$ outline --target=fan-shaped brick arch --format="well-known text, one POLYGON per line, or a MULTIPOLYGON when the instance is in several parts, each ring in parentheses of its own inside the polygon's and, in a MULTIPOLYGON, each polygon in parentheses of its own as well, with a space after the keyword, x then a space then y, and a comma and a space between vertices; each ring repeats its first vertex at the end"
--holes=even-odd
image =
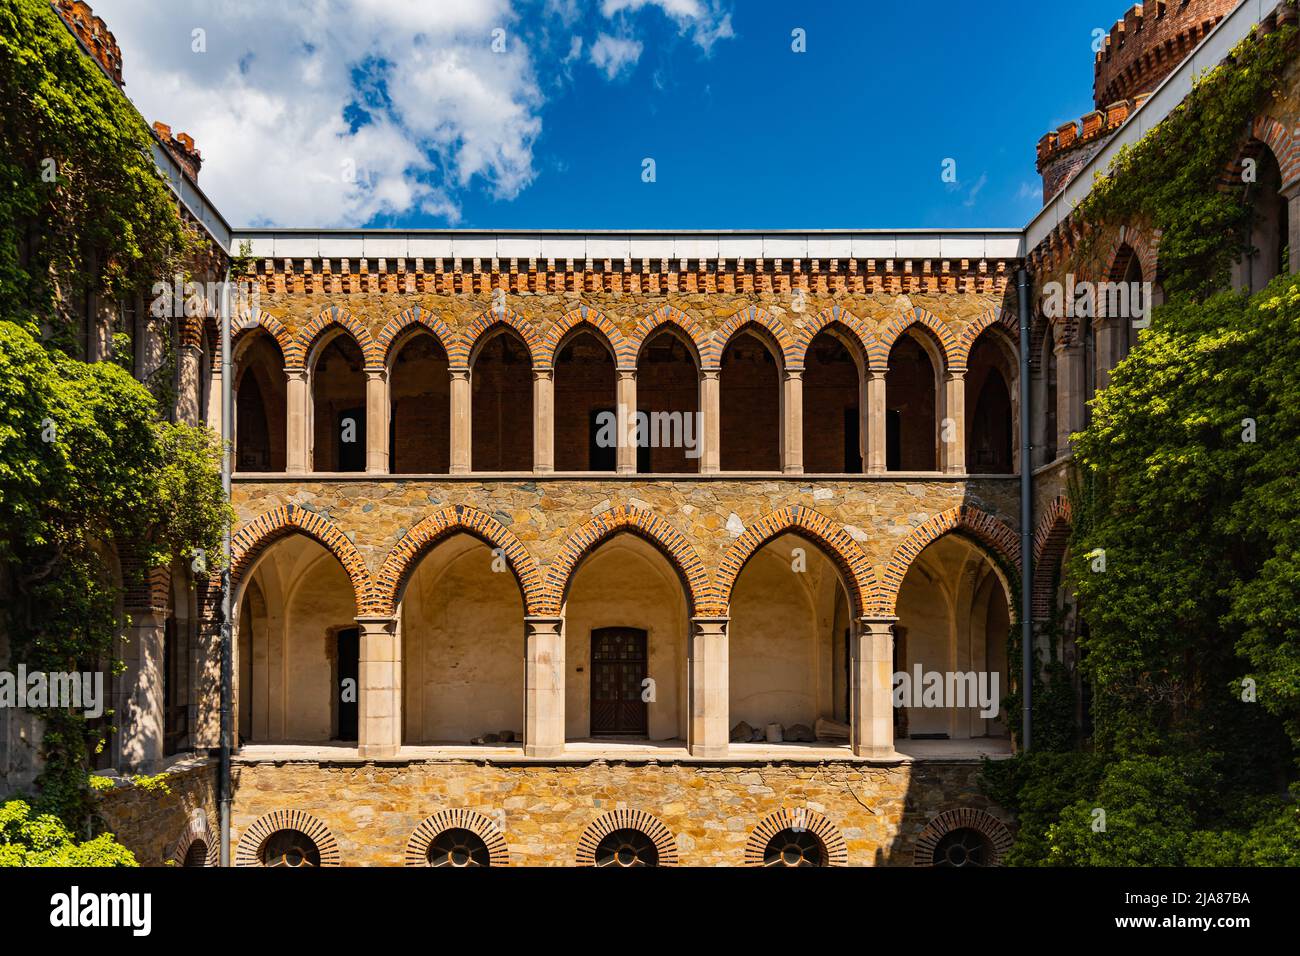
MULTIPOLYGON (((1294 124, 1291 128, 1277 118, 1266 115, 1259 115, 1254 118, 1251 125, 1250 138, 1263 144, 1271 150, 1280 168, 1282 189, 1292 185, 1300 175, 1300 153, 1297 148, 1294 124)), ((1241 165, 1238 157, 1228 172, 1234 185, 1241 186, 1241 165)), ((1241 152, 1245 154, 1249 148, 1249 140, 1241 152)))
POLYGON ((745 865, 750 866, 763 866, 766 847, 773 837, 785 830, 810 831, 816 835, 826 851, 829 866, 847 866, 848 854, 846 842, 838 827, 822 814, 806 807, 791 808, 783 808, 763 818, 751 833, 745 847, 745 865))
POLYGON ((668 827, 650 813, 637 809, 620 808, 602 815, 587 826, 579 840, 575 862, 579 866, 594 866, 596 851, 602 839, 614 832, 625 829, 637 830, 650 838, 656 849, 660 866, 676 865, 678 861, 678 851, 676 841, 668 827))
POLYGON ((922 551, 935 540, 948 533, 961 533, 971 537, 986 547, 1009 568, 1019 569, 1020 563, 1018 534, 991 513, 966 505, 962 505, 932 516, 914 529, 895 550, 881 578, 875 612, 883 616, 894 615, 899 590, 909 568, 922 551))
POLYGON ((217 838, 207 821, 206 814, 197 811, 192 814, 185 829, 175 843, 169 857, 177 866, 183 866, 192 846, 197 842, 202 842, 205 848, 203 866, 208 867, 217 867, 219 863, 220 846, 217 838))
POLYGON ((996 325, 1005 329, 1012 337, 1012 342, 1018 342, 1019 327, 1017 315, 1010 310, 1004 310, 999 307, 994 307, 985 311, 963 329, 952 358, 952 365, 964 368, 968 363, 970 353, 980 336, 989 328, 996 325))
POLYGON ((766 515, 749 525, 731 546, 719 566, 712 591, 715 603, 701 613, 726 617, 734 585, 745 565, 760 548, 779 535, 789 533, 809 539, 824 549, 834 561, 844 576, 856 616, 862 616, 873 606, 877 584, 869 559, 858 544, 839 524, 817 511, 801 506, 790 506, 766 515))
POLYGON ((914 849, 913 866, 924 867, 933 866, 934 851, 944 836, 957 829, 972 829, 981 834, 988 840, 992 851, 991 866, 1000 865, 1001 860, 1013 843, 1013 837, 1009 828, 1000 820, 985 811, 969 808, 958 808, 941 813, 929 822, 918 837, 914 849))
POLYGON ((432 333, 439 342, 445 353, 450 357, 456 344, 456 336, 441 318, 417 305, 403 311, 389 320, 381 331, 376 341, 376 348, 383 356, 384 365, 390 366, 394 358, 393 346, 406 332, 414 327, 422 327, 432 333))
POLYGON ((1070 505, 1067 497, 1059 496, 1050 504, 1041 517, 1034 536, 1034 551, 1032 605, 1035 620, 1046 620, 1050 617, 1053 599, 1053 583, 1056 569, 1059 565, 1068 545, 1072 518, 1070 505))
POLYGON ((350 335, 362 351, 366 366, 370 368, 382 367, 383 361, 383 353, 364 324, 347 310, 338 306, 327 306, 322 308, 315 318, 298 330, 296 338, 303 360, 312 353, 313 349, 329 329, 338 328, 350 335))
POLYGON ((297 830, 313 840, 319 852, 322 867, 341 867, 340 852, 336 840, 326 825, 317 818, 300 810, 277 810, 259 817, 240 837, 235 854, 235 865, 243 867, 258 867, 262 865, 261 854, 262 847, 274 833, 284 830, 297 830))
POLYGON ((640 320, 631 335, 624 340, 623 349, 618 358, 618 364, 623 367, 632 367, 636 365, 646 341, 664 325, 674 326, 694 344, 699 362, 703 362, 708 354, 709 336, 695 319, 684 312, 665 304, 640 320))
POLYGON ((958 367, 956 357, 958 349, 957 337, 946 323, 924 308, 917 307, 909 312, 898 315, 889 322, 871 345, 869 354, 870 366, 875 371, 887 371, 890 352, 899 337, 912 327, 920 327, 933 337, 941 351, 946 367, 958 367))
POLYGON ((835 304, 812 317, 800 331, 797 339, 796 348, 798 362, 801 366, 806 364, 807 351, 818 334, 829 326, 837 325, 847 330, 857 346, 860 356, 865 359, 870 353, 870 346, 873 336, 864 323, 849 311, 835 304))
POLYGON ((783 363, 787 369, 800 368, 796 343, 792 335, 776 318, 766 311, 755 306, 750 306, 734 314, 715 330, 710 340, 704 363, 706 368, 716 368, 720 366, 722 357, 728 344, 745 326, 755 325, 764 329, 772 336, 781 352, 783 363))
POLYGON ((661 516, 626 505, 619 505, 597 515, 569 536, 550 565, 546 578, 545 592, 537 609, 531 613, 541 615, 558 615, 575 569, 584 558, 610 537, 622 532, 633 532, 658 548, 672 564, 684 583, 688 602, 692 614, 706 613, 701 609, 711 605, 707 572, 689 540, 661 516))
POLYGON ((610 319, 600 311, 585 305, 581 305, 567 313, 549 327, 540 348, 540 367, 550 367, 554 365, 556 351, 567 335, 578 326, 586 325, 606 342, 617 364, 622 364, 620 358, 626 349, 623 335, 610 319))
POLYGON ((364 559, 340 528, 322 515, 290 503, 264 513, 241 527, 232 538, 231 587, 235 588, 240 579, 261 553, 278 540, 294 533, 302 533, 314 539, 339 560, 352 583, 358 614, 365 614, 371 602, 371 581, 364 559))
POLYGON ((537 613, 534 608, 544 601, 543 579, 532 556, 513 533, 490 515, 473 507, 457 505, 427 516, 407 531, 388 555, 376 577, 370 606, 373 613, 383 616, 394 614, 399 595, 405 582, 425 554, 437 544, 458 533, 469 534, 500 552, 513 572, 520 587, 528 613, 537 613))
MULTIPOLYGON (((231 346, 232 356, 237 353, 240 343, 259 330, 271 336, 277 344, 286 368, 300 368, 303 364, 303 357, 293 336, 278 318, 257 308, 253 307, 239 317, 232 330, 232 341, 231 346)), ((212 349, 210 357, 212 368, 216 369, 221 361, 219 342, 217 347, 212 349)))
POLYGON ((467 809, 458 808, 441 810, 422 821, 409 838, 405 852, 405 865, 409 867, 427 867, 429 847, 438 836, 450 829, 465 829, 479 836, 488 849, 490 866, 507 866, 511 863, 508 848, 501 830, 494 821, 482 813, 467 809))
POLYGON ((517 312, 506 307, 495 307, 483 313, 470 324, 456 342, 453 352, 449 353, 450 363, 453 367, 464 367, 468 365, 470 357, 498 325, 512 329, 521 337, 529 351, 532 364, 535 368, 542 367, 540 358, 542 343, 533 325, 517 312))

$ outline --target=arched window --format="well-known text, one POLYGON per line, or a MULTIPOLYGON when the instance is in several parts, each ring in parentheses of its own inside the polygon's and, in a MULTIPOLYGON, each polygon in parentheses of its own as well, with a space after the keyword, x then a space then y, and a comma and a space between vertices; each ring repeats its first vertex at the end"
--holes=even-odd
POLYGON ((500 328, 480 349, 472 364, 472 469, 476 472, 516 472, 531 471, 533 467, 533 391, 531 358, 527 345, 512 329, 500 328))
POLYGON ((427 855, 429 867, 452 867, 461 868, 490 866, 490 855, 487 845, 481 837, 469 830, 462 828, 452 828, 442 832, 430 843, 427 855))
POLYGON ((1035 411, 1037 464, 1042 465, 1055 461, 1058 453, 1057 442, 1057 407, 1058 397, 1055 328, 1044 320, 1044 331, 1038 359, 1035 411))
POLYGON ((283 358, 274 339, 259 330, 239 355, 235 381, 236 441, 234 470, 245 472, 284 472, 286 465, 286 383, 283 358))
POLYGON ((394 474, 446 474, 450 469, 450 382, 447 356, 436 336, 419 330, 403 343, 395 356, 389 378, 391 407, 390 448, 390 472, 394 474))
POLYGON ((811 341, 806 355, 803 379, 803 457, 805 473, 861 473, 863 469, 861 438, 861 367, 842 339, 829 330, 824 330, 811 341))
POLYGON ((208 844, 204 840, 195 839, 189 846, 185 854, 183 861, 183 867, 207 867, 208 844))
POLYGON ((937 469, 938 364, 918 338, 908 333, 899 337, 891 350, 886 378, 886 462, 888 470, 915 471, 933 471, 937 469))
POLYGON ((808 829, 787 828, 779 832, 770 839, 764 851, 764 866, 773 867, 824 867, 828 865, 828 854, 825 846, 817 834, 808 829))
POLYGON ((647 834, 635 829, 619 829, 605 836, 598 845, 595 854, 595 866, 600 867, 615 867, 622 868, 659 866, 659 854, 654 842, 647 834))
POLYGON ((986 836, 975 829, 967 827, 954 829, 943 836, 933 851, 933 865, 941 867, 982 867, 992 865, 994 854, 991 842, 986 836))
POLYGON ((1014 467, 1014 422, 1011 383, 1014 373, 1009 351, 1000 346, 991 336, 998 333, 987 330, 977 341, 970 354, 966 376, 966 460, 968 472, 974 474, 1010 474, 1014 467))
POLYGON ((337 334, 320 349, 312 368, 313 418, 313 470, 320 472, 360 472, 366 469, 366 380, 363 354, 356 342, 347 334, 337 334))
POLYGON ((662 327, 642 346, 637 365, 637 401, 639 411, 643 413, 650 433, 639 449, 637 469, 639 473, 662 474, 695 473, 699 471, 702 445, 702 424, 699 418, 699 383, 698 366, 693 346, 672 328, 662 327))
POLYGON ((1245 252, 1238 268, 1236 286, 1253 293, 1261 290, 1276 276, 1290 271, 1288 250, 1289 236, 1288 200, 1281 194, 1282 175, 1277 158, 1269 147, 1254 140, 1247 148, 1247 158, 1255 158, 1255 182, 1246 182, 1243 197, 1247 207, 1245 252))
POLYGON ((732 338, 722 355, 720 379, 720 467, 722 471, 776 472, 781 469, 781 374, 778 348, 761 333, 748 328, 732 338))
POLYGON ((558 471, 615 471, 617 462, 616 430, 602 427, 605 417, 616 411, 616 375, 614 357, 607 345, 593 333, 583 330, 566 340, 557 351, 554 374, 554 418, 555 466, 558 471))
POLYGON ((298 830, 287 829, 277 831, 269 836, 261 848, 260 861, 264 867, 289 867, 294 868, 317 867, 321 865, 320 851, 315 842, 305 834, 298 830))

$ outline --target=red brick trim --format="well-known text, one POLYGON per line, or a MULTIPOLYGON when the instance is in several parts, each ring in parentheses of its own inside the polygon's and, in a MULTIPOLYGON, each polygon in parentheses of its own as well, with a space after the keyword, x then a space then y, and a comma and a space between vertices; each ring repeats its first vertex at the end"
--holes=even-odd
POLYGON ((579 326, 587 326, 598 337, 604 339, 616 364, 622 364, 620 358, 625 351, 625 342, 622 333, 600 310, 585 305, 581 305, 563 316, 547 329, 539 350, 539 367, 548 368, 553 366, 557 350, 568 334, 579 326))
POLYGON ((755 326, 767 331, 780 351, 784 366, 788 369, 800 368, 795 340, 784 326, 768 312, 756 306, 750 306, 731 316, 712 334, 704 358, 704 368, 720 368, 722 356, 733 338, 749 326, 755 326))
POLYGON ((1053 600, 1053 578, 1069 542, 1072 518, 1070 504, 1067 498, 1059 495, 1047 508, 1040 519, 1034 537, 1034 555, 1032 593, 1032 610, 1035 621, 1044 621, 1050 618, 1053 600))
POLYGON ((466 809, 457 808, 440 810, 422 821, 412 834, 406 846, 404 864, 408 867, 428 867, 428 848, 438 836, 450 829, 464 829, 478 835, 488 848, 490 866, 510 866, 510 856, 504 836, 494 821, 482 813, 466 809))
POLYGON ((621 532, 634 533, 660 550, 673 566, 682 581, 692 616, 705 613, 702 608, 710 605, 708 575, 698 555, 686 537, 661 516, 626 505, 618 505, 596 516, 572 533, 563 545, 547 570, 545 590, 536 607, 529 612, 538 616, 559 616, 574 572, 583 559, 608 539, 621 532))
MULTIPOLYGON (((268 335, 275 341, 281 354, 282 362, 285 367, 302 367, 302 358, 297 349, 297 345, 291 333, 277 318, 254 307, 241 315, 232 330, 231 354, 233 363, 239 354, 241 342, 258 331, 268 335)), ((221 360, 220 343, 218 340, 210 352, 210 365, 213 370, 219 369, 221 360)))
POLYGON ((1004 310, 999 307, 993 307, 983 313, 963 329, 953 356, 953 366, 964 367, 968 365, 970 354, 982 334, 991 327, 1000 325, 1011 337, 1010 342, 1015 352, 1019 351, 1019 327, 1017 314, 1009 310, 1004 310))
POLYGON ((543 367, 540 359, 542 344, 533 325, 520 314, 508 308, 494 308, 482 314, 469 325, 455 344, 454 353, 449 353, 452 367, 466 367, 478 350, 494 332, 498 326, 504 326, 516 332, 528 348, 533 368, 543 367))
POLYGON ((810 830, 817 836, 826 852, 829 866, 842 867, 848 864, 847 844, 839 829, 823 814, 805 807, 783 808, 763 818, 750 834, 745 849, 745 866, 764 866, 764 856, 768 843, 778 834, 787 829, 810 830))
POLYGON ((234 865, 238 867, 262 867, 261 851, 268 838, 278 831, 289 829, 296 830, 308 836, 315 844, 320 855, 321 867, 341 867, 339 847, 332 833, 322 821, 300 810, 275 810, 258 818, 239 839, 236 851, 234 865))
POLYGON ((678 850, 675 838, 667 826, 651 814, 639 809, 620 808, 603 814, 587 826, 579 840, 575 861, 578 866, 589 867, 595 865, 595 853, 602 839, 614 832, 624 829, 637 830, 651 839, 658 853, 658 865, 671 866, 678 864, 678 850))
POLYGON ((396 356, 396 347, 405 341, 407 332, 416 327, 422 327, 428 330, 438 341, 447 356, 449 361, 457 343, 457 337, 441 318, 415 305, 390 318, 376 340, 376 348, 382 354, 385 367, 390 368, 396 356))
POLYGON ((339 560, 352 583, 358 615, 366 614, 371 588, 370 575, 361 554, 338 526, 323 516, 297 505, 287 504, 263 513, 236 531, 232 541, 231 587, 238 593, 238 582, 260 554, 276 541, 293 533, 302 533, 317 541, 339 560))
POLYGON ((871 345, 869 356, 871 370, 886 371, 893 346, 903 333, 914 327, 924 330, 923 334, 928 334, 942 355, 945 368, 961 365, 956 360, 958 349, 957 337, 946 323, 924 308, 916 307, 909 312, 900 314, 891 320, 877 339, 871 345))
POLYGON ((970 808, 958 808, 941 813, 929 822, 917 838, 913 856, 913 865, 919 867, 933 867, 933 852, 944 836, 957 829, 969 828, 979 832, 989 841, 992 851, 991 866, 1000 866, 1002 859, 1013 843, 1012 833, 1004 822, 984 811, 970 808))
POLYGON ((297 331, 296 339, 301 360, 305 363, 324 335, 332 328, 337 328, 351 336, 362 351, 366 367, 377 368, 383 366, 383 353, 364 324, 347 310, 338 306, 324 306, 315 318, 297 331))
POLYGON ((713 603, 696 613, 706 616, 727 616, 733 588, 741 572, 750 559, 760 548, 779 535, 789 533, 798 535, 821 547, 834 561, 844 576, 856 617, 862 617, 872 605, 877 588, 876 577, 868 558, 856 541, 836 522, 813 509, 801 506, 789 506, 766 515, 749 525, 731 546, 719 565, 712 591, 713 603))
POLYGON ((182 318, 179 329, 179 347, 192 347, 201 350, 204 336, 204 320, 198 317, 189 316, 182 318))
POLYGON ((499 548, 510 567, 520 588, 528 614, 540 613, 533 609, 544 600, 543 578, 532 556, 512 532, 488 514, 472 507, 457 505, 427 516, 407 531, 389 553, 375 579, 368 612, 377 616, 389 616, 395 613, 400 592, 423 556, 443 541, 457 533, 469 534, 493 548, 499 548))
POLYGON ((895 549, 883 574, 874 612, 883 616, 893 616, 901 584, 913 562, 929 544, 948 533, 959 533, 970 537, 989 549, 1010 568, 1019 569, 1020 563, 1018 534, 993 514, 968 505, 962 505, 932 516, 913 530, 903 542, 895 549))
POLYGON ((870 351, 868 343, 873 340, 873 336, 865 324, 848 310, 836 304, 814 316, 799 332, 796 339, 796 352, 800 368, 806 364, 807 352, 816 336, 829 327, 836 326, 844 332, 856 344, 858 353, 856 357, 866 365, 870 351))
POLYGON ((662 325, 673 325, 695 346, 697 364, 702 365, 709 348, 709 336, 696 320, 684 312, 668 305, 662 305, 639 321, 633 332, 623 343, 623 351, 618 358, 618 364, 627 368, 637 364, 645 344, 662 325))
POLYGON ((1294 131, 1275 118, 1265 115, 1254 117, 1252 124, 1252 135, 1272 151, 1281 171, 1281 186, 1284 188, 1293 184, 1300 175, 1300 151, 1298 151, 1294 131))
POLYGON ((195 842, 202 841, 206 848, 204 866, 216 868, 219 864, 220 842, 208 823, 205 815, 201 815, 196 811, 191 817, 185 829, 175 843, 168 858, 178 866, 183 866, 190 849, 195 842))

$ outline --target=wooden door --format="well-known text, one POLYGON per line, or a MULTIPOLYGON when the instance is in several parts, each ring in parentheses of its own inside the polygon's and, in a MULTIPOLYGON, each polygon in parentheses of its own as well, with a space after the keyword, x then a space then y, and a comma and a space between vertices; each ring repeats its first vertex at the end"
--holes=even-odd
POLYGON ((591 732, 593 736, 614 735, 634 735, 645 736, 648 732, 648 707, 642 696, 642 683, 647 675, 647 636, 644 630, 625 628, 593 629, 591 640, 592 656, 591 679, 591 732))

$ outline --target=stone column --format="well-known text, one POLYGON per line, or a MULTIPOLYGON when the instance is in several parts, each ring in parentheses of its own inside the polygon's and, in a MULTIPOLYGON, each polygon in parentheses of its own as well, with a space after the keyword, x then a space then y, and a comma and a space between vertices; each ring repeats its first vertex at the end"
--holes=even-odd
POLYGON ((396 755, 401 743, 401 712, 402 702, 400 657, 395 618, 359 617, 357 622, 360 629, 359 696, 359 756, 364 757, 390 757, 396 755))
POLYGON ((1131 318, 1123 316, 1102 319, 1096 329, 1096 387, 1099 391, 1108 383, 1110 371, 1117 365, 1121 357, 1119 353, 1121 341, 1119 323, 1132 322, 1131 318))
POLYGON ((616 412, 619 416, 619 442, 616 452, 616 473, 621 474, 635 474, 637 469, 636 418, 637 404, 636 371, 635 367, 617 369, 616 402, 616 412))
POLYGON ((290 474, 306 474, 311 470, 310 399, 306 370, 302 368, 287 368, 285 372, 287 379, 286 402, 286 471, 290 474))
POLYGON ((538 368, 533 370, 534 420, 533 426, 534 444, 534 472, 538 474, 549 474, 554 472, 554 372, 552 368, 538 368))
POLYGON ((1288 244, 1289 260, 1289 272, 1293 274, 1300 272, 1300 179, 1279 190, 1288 203, 1288 234, 1281 239, 1288 244))
POLYGON ((894 755, 894 730, 892 682, 893 666, 893 625, 897 618, 864 618, 856 622, 851 641, 851 739, 854 755, 870 757, 890 757, 894 755))
POLYGON ((1074 432, 1083 429, 1085 405, 1088 397, 1085 393, 1085 364, 1084 349, 1080 343, 1074 343, 1068 346, 1058 346, 1056 350, 1057 360, 1057 454, 1059 458, 1070 451, 1069 437, 1074 432))
POLYGON ((963 367, 952 367, 945 372, 944 411, 944 420, 941 424, 940 446, 943 451, 943 471, 948 474, 966 474, 965 400, 964 377, 967 370, 963 367))
POLYGON ((692 756, 708 758, 725 758, 729 751, 729 662, 727 628, 728 619, 724 617, 698 617, 692 619, 690 645, 688 655, 688 688, 689 702, 688 749, 692 756))
MULTIPOLYGON (((112 765, 121 772, 153 772, 164 756, 164 653, 165 615, 152 610, 141 609, 127 611, 131 622, 120 638, 120 655, 126 669, 116 678, 117 686, 116 701, 100 700, 104 707, 116 706, 118 731, 112 765)), ((107 695, 114 680, 105 672, 103 688, 107 695)))
POLYGON ((524 740, 525 755, 536 757, 557 757, 563 754, 565 747, 565 650, 562 617, 526 617, 524 740))
POLYGON ((802 368, 785 369, 782 386, 782 436, 781 459, 782 471, 786 474, 803 474, 803 445, 802 430, 803 410, 802 387, 802 368))
POLYGON ((886 407, 886 369, 870 369, 867 374, 866 391, 866 408, 864 418, 864 424, 866 432, 866 473, 871 474, 884 474, 887 470, 886 443, 887 412, 886 407))
POLYGON ((372 474, 386 474, 389 469, 389 447, 390 407, 387 374, 385 368, 366 368, 366 472, 372 474))
POLYGON ((701 370, 700 395, 700 408, 703 419, 702 454, 700 465, 700 474, 717 474, 720 470, 720 369, 714 368, 701 370))
POLYGON ((1047 430, 1046 401, 1048 396, 1047 379, 1048 373, 1041 362, 1030 365, 1030 380, 1031 414, 1026 421, 1025 410, 1021 410, 1022 427, 1030 427, 1031 455, 1030 469, 1032 470, 1048 463, 1047 456, 1048 435, 1047 430))
POLYGON ((185 344, 178 349, 178 369, 177 416, 179 420, 187 424, 195 425, 199 423, 200 405, 202 392, 201 371, 202 351, 197 345, 185 344))
POLYGON ((471 389, 470 370, 466 367, 454 367, 450 369, 451 378, 450 389, 450 409, 451 429, 450 474, 469 474, 472 466, 471 457, 472 442, 471 389))
MULTIPOLYGON (((210 384, 204 419, 207 425, 220 437, 222 430, 222 390, 223 372, 218 358, 217 363, 212 366, 210 376, 210 384)), ((230 436, 233 443, 234 435, 230 436)))

